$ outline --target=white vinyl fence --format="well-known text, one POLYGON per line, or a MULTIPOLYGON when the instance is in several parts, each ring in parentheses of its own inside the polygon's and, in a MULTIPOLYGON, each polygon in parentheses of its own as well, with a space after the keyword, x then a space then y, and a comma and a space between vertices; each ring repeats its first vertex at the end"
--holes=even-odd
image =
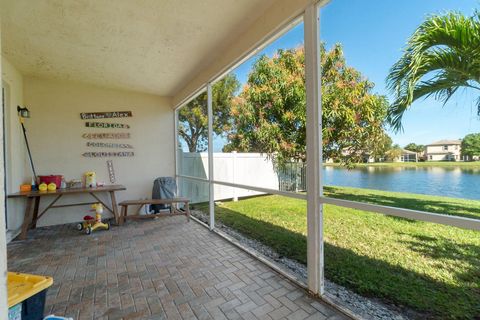
MULTIPOLYGON (((262 187, 275 190, 279 190, 279 178, 277 173, 271 160, 259 153, 233 153, 213 153, 214 167, 214 180, 218 181, 262 187)), ((199 178, 208 179, 208 153, 186 153, 179 149, 178 154, 178 162, 179 174, 199 178)), ((209 196, 208 182, 197 181, 189 179, 179 178, 179 189, 180 195, 189 197, 193 203, 208 202, 209 196)), ((214 187, 214 198, 216 201, 263 194, 260 192, 230 187, 216 184, 214 187)))

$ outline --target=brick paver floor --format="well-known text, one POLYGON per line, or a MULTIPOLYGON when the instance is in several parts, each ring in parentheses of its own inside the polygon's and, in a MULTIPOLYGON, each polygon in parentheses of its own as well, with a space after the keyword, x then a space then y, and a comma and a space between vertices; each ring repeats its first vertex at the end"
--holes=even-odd
POLYGON ((53 276, 55 284, 48 290, 46 312, 81 319, 346 319, 342 315, 330 307, 310 297, 302 290, 263 264, 193 221, 187 223, 184 217, 163 217, 155 220, 127 223, 121 227, 114 227, 109 231, 98 231, 89 236, 75 230, 74 226, 68 225, 40 228, 30 231, 28 240, 11 242, 8 246, 8 270, 13 271, 53 276))

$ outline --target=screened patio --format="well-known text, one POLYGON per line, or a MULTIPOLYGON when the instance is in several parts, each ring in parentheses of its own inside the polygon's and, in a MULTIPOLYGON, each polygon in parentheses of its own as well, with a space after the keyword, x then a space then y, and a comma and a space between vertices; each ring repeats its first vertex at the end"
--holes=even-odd
MULTIPOLYGON (((181 194, 202 208, 204 218, 186 222, 184 217, 163 217, 146 221, 130 221, 121 226, 112 221, 112 229, 88 237, 76 231, 74 226, 90 209, 68 207, 70 198, 58 202, 66 206, 47 211, 48 201, 37 205, 43 214, 24 241, 17 238, 29 209, 23 199, 6 199, 0 226, 7 231, 0 236, 0 268, 4 270, 53 276, 54 286, 48 291, 46 312, 81 319, 333 319, 356 318, 355 314, 325 291, 324 232, 324 205, 328 205, 476 231, 480 230, 479 219, 439 214, 325 196, 322 181, 322 120, 320 69, 320 9, 327 1, 306 0, 222 1, 161 1, 129 2, 66 1, 62 2, 1 0, 0 4, 2 61, 1 65, 4 127, 4 179, 3 196, 17 192, 20 185, 31 181, 32 169, 18 120, 17 106, 26 106, 32 115, 25 122, 32 155, 38 175, 62 174, 70 179, 80 178, 84 172, 96 171, 98 182, 122 184, 127 190, 118 192, 117 201, 150 198, 153 180, 158 177, 175 177, 181 194), (288 31, 302 24, 305 60, 306 138, 305 147, 309 164, 298 170, 303 180, 291 182, 283 189, 270 172, 271 165, 259 155, 233 153, 215 154, 214 85, 241 64, 288 31), (301 278, 222 233, 217 226, 218 203, 228 199, 249 198, 259 195, 271 195, 305 201, 306 278, 301 278), (86 127, 79 114, 130 111, 131 117, 114 120, 128 129, 128 140, 109 141, 134 146, 131 156, 107 154, 90 157, 84 153, 107 150, 86 149, 85 134, 104 134, 105 129, 86 127), (180 112, 201 95, 205 96, 207 127, 205 151, 182 151, 180 112), (239 156, 251 162, 242 169, 239 165, 239 156), (256 167, 257 173, 248 175, 256 167)), ((0 317, 5 319, 8 310, 5 271, 0 276, 0 317)), ((109 203, 109 199, 99 195, 100 200, 109 203)), ((81 196, 78 201, 89 201, 81 196)))

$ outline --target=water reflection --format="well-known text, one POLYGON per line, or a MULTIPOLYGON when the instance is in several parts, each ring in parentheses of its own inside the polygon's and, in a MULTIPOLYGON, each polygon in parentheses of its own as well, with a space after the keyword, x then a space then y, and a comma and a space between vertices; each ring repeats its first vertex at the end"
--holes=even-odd
POLYGON ((377 167, 373 166, 361 167, 349 170, 343 167, 325 166, 323 172, 323 181, 325 185, 349 186, 353 187, 391 191, 415 193, 430 195, 435 195, 480 200, 480 169, 476 168, 442 167, 377 167))

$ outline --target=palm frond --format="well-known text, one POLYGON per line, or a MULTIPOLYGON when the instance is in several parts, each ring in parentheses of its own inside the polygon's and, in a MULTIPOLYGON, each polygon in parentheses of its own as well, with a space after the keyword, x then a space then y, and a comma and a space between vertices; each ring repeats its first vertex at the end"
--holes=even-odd
POLYGON ((417 98, 433 96, 446 103, 460 87, 480 89, 480 13, 476 10, 473 16, 467 17, 457 12, 453 12, 442 15, 430 16, 419 26, 409 40, 402 56, 392 67, 387 78, 387 87, 394 95, 395 99, 388 112, 388 119, 392 127, 397 131, 402 129, 401 121, 404 113, 417 98), (479 86, 471 85, 476 82, 479 86), (423 79, 430 76, 429 80, 423 79))

